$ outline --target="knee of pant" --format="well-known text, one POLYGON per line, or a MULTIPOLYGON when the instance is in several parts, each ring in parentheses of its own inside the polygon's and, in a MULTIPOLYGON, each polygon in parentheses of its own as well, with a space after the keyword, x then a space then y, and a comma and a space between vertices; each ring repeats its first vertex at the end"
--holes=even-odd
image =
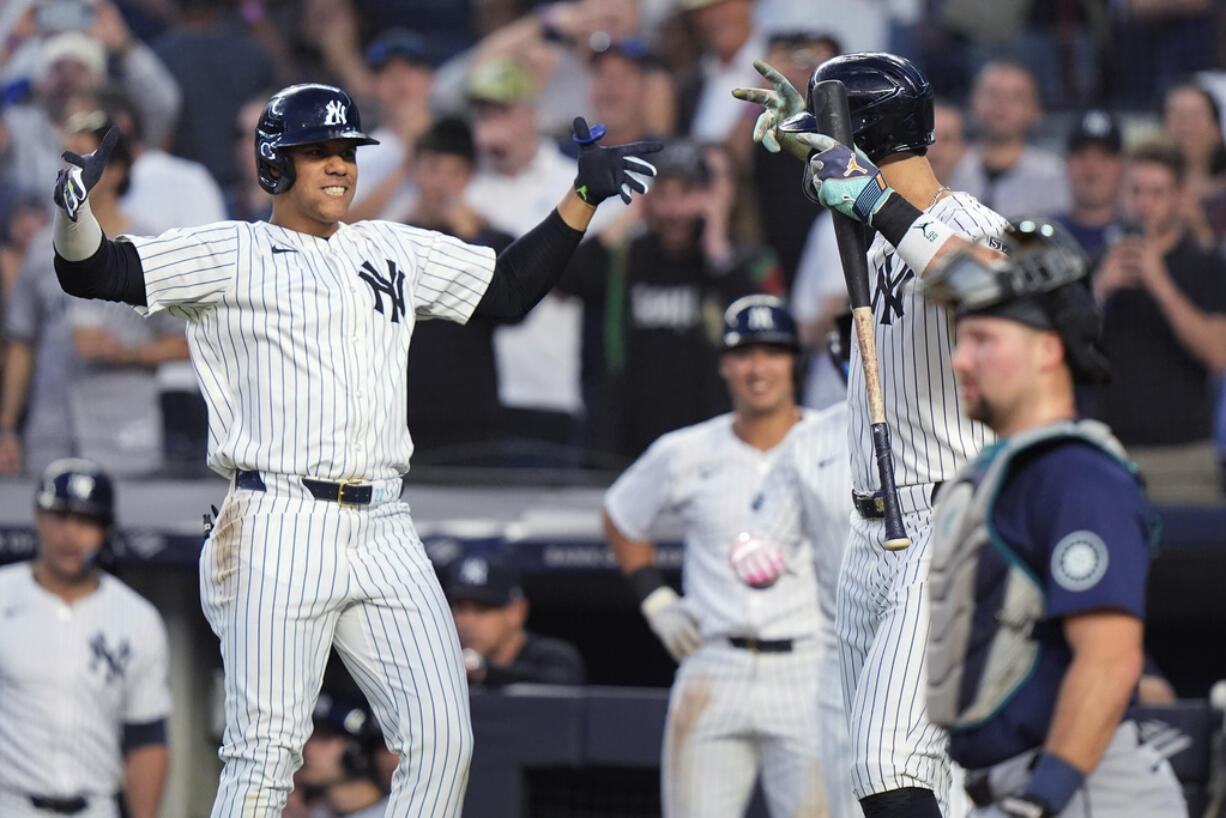
POLYGON ((220 755, 228 770, 232 770, 235 776, 246 784, 262 789, 291 791, 294 773, 302 763, 302 752, 283 744, 246 741, 221 746, 220 755))
POLYGON ((859 799, 865 818, 943 818, 934 792, 925 788, 908 787, 877 794, 859 799))
POLYGON ((394 737, 390 742, 390 749, 400 756, 399 767, 412 767, 418 765, 442 762, 454 768, 468 769, 471 761, 474 743, 470 721, 466 717, 445 727, 441 725, 427 734, 418 733, 413 735, 394 737))

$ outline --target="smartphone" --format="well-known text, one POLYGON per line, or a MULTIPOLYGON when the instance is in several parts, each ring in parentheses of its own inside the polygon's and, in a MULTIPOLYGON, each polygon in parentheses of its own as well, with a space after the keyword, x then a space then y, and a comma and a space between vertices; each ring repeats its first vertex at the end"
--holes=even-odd
POLYGON ((95 10, 92 4, 82 0, 47 0, 35 8, 35 22, 41 33, 56 33, 70 31, 87 31, 93 27, 95 16, 95 10))

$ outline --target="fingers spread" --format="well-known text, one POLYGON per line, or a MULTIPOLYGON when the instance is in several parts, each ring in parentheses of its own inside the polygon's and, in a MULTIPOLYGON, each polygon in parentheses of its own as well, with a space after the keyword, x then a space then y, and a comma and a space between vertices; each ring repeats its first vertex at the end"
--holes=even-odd
POLYGON ((797 133, 792 135, 797 141, 809 147, 820 152, 842 145, 838 141, 827 135, 818 133, 797 133))
POLYGON ((640 141, 610 148, 617 150, 621 155, 626 156, 633 154, 648 154, 658 152, 664 147, 663 143, 658 141, 640 141))
POLYGON ((732 91, 733 96, 739 99, 756 104, 764 106, 769 106, 779 99, 778 94, 774 91, 756 88, 737 88, 732 91))
POLYGON ((103 138, 95 153, 103 158, 108 157, 117 142, 120 135, 119 129, 115 126, 111 126, 103 138))
POLYGON ((624 160, 624 164, 627 170, 647 176, 653 177, 657 175, 657 170, 654 165, 636 156, 627 156, 624 160))
POLYGON ((75 152, 69 151, 64 151, 61 156, 64 161, 82 168, 86 166, 86 159, 75 152))

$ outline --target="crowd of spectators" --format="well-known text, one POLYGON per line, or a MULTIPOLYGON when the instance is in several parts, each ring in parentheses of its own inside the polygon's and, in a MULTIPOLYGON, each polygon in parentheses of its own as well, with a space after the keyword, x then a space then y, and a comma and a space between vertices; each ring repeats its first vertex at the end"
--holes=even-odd
MULTIPOLYGON (((49 459, 73 452, 89 455, 119 477, 201 471, 208 415, 192 380, 181 323, 133 321, 130 311, 77 301, 59 291, 51 267, 49 192, 65 148, 85 153, 112 123, 125 138, 91 199, 106 233, 152 233, 224 219, 267 219, 271 203, 255 181, 252 134, 264 102, 279 86, 302 81, 336 82, 354 94, 379 145, 359 150, 360 189, 350 217, 395 219, 500 249, 540 220, 575 173, 569 122, 576 114, 607 124, 609 142, 665 138, 658 179, 643 200, 602 208, 562 283, 518 326, 421 324, 410 357, 409 415, 420 465, 622 466, 661 433, 726 410, 724 391, 709 382, 721 310, 738 296, 759 290, 789 296, 809 349, 821 350, 846 302, 830 219, 802 196, 795 160, 765 152, 749 136, 758 110, 731 97, 732 87, 762 84, 751 63, 764 56, 802 89, 814 66, 845 50, 894 50, 919 62, 939 92, 932 166, 943 183, 970 192, 1006 215, 1058 216, 1093 259, 1116 378, 1083 396, 1083 412, 1105 418, 1141 463, 1160 502, 1218 502, 1226 423, 1221 374, 1226 368, 1226 152, 1219 99, 1226 99, 1217 34, 1226 8, 1215 0, 993 3, 991 15, 976 0, 470 0, 10 0, 0 11, 0 277, 5 345, 0 383, 0 473, 37 473, 49 459)), ((802 394, 816 407, 838 400, 841 381, 824 355, 813 355, 802 394)))

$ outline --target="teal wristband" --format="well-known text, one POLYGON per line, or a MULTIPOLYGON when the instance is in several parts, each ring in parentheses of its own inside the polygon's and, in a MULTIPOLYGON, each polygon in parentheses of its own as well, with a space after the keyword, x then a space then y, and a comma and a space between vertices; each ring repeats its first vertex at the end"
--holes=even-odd
POLYGON ((1024 797, 1032 798, 1041 802, 1051 810, 1053 814, 1059 814, 1067 805, 1075 793, 1084 784, 1084 775, 1065 760, 1056 755, 1044 752, 1040 756, 1032 771, 1031 777, 1023 793, 1024 797))

